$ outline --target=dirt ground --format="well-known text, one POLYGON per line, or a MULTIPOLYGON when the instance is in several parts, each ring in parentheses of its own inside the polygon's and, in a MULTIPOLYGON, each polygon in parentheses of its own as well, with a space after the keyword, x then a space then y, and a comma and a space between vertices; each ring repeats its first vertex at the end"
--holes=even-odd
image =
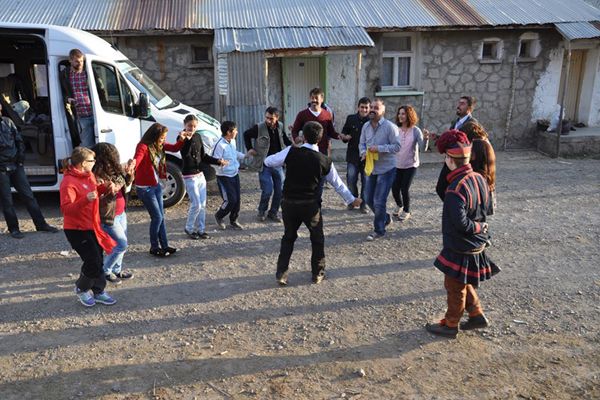
MULTIPOLYGON (((478 290, 491 325, 486 331, 461 333, 457 340, 435 338, 422 329, 425 323, 442 317, 445 303, 442 274, 431 265, 441 246, 441 203, 433 191, 440 164, 422 165, 413 184, 412 220, 394 224, 386 238, 375 242, 364 241, 372 226, 372 216, 346 210, 333 189, 325 190, 324 213, 328 278, 320 285, 310 284, 310 244, 304 227, 292 258, 289 287, 277 287, 274 272, 283 225, 255 221, 259 191, 256 173, 242 172, 242 221, 246 231, 216 231, 212 215, 220 203, 218 196, 210 195, 207 219, 211 240, 191 241, 182 231, 188 203, 167 210, 167 225, 171 244, 181 249, 172 257, 159 260, 148 255, 148 214, 137 204, 128 209, 130 248, 124 259, 127 268, 135 271, 135 279, 107 289, 119 303, 85 310, 72 291, 81 264, 62 234, 35 233, 25 210, 19 210, 26 237, 23 241, 0 235, 0 399, 412 399, 600 399, 600 211, 600 160, 552 160, 531 152, 499 153, 498 170, 498 210, 490 221, 493 243, 488 255, 504 270, 478 290)), ((57 195, 40 195, 40 202, 51 223, 61 225, 57 195)))

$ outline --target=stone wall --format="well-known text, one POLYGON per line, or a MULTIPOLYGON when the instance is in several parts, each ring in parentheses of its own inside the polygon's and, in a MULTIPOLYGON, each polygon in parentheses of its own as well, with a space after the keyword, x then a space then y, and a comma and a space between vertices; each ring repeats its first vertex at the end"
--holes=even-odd
POLYGON ((203 46, 209 46, 212 52, 213 39, 212 35, 172 35, 164 36, 117 37, 118 48, 141 69, 147 74, 173 99, 194 107, 210 115, 214 115, 214 65, 212 61, 204 66, 192 65, 192 45, 203 46))
MULTIPOLYGON (((513 72, 513 59, 518 51, 519 36, 526 30, 491 30, 485 31, 423 32, 419 34, 417 40, 421 56, 417 58, 416 68, 419 75, 416 80, 420 85, 414 89, 424 92, 423 96, 386 96, 387 109, 386 117, 392 119, 398 104, 412 104, 421 114, 422 126, 434 132, 440 132, 446 129, 454 118, 457 100, 461 95, 473 95, 478 101, 473 115, 488 129, 495 147, 503 145, 512 90, 513 72), (479 58, 481 40, 492 37, 502 39, 504 44, 504 54, 499 63, 480 63, 479 58)), ((532 117, 533 100, 538 81, 549 62, 551 51, 557 49, 560 38, 555 32, 547 30, 539 30, 541 52, 535 60, 527 62, 517 62, 515 70, 515 92, 513 112, 507 144, 508 148, 531 146, 535 143, 535 121, 532 117)), ((366 73, 368 95, 373 96, 375 91, 379 89, 378 79, 381 62, 380 54, 381 34, 372 35, 377 51, 369 51, 365 61, 369 68, 366 73)))

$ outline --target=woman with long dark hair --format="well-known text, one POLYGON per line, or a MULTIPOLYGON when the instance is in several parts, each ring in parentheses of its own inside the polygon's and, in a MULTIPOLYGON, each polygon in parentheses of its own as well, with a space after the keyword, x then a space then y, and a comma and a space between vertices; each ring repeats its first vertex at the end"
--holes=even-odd
POLYGON ((481 125, 477 124, 473 126, 473 134, 471 156, 470 162, 473 169, 484 177, 488 184, 492 201, 491 207, 488 211, 488 215, 492 215, 496 207, 496 193, 495 189, 496 179, 496 161, 495 152, 489 140, 487 133, 481 125))
POLYGON ((119 153, 116 147, 109 143, 102 142, 95 145, 92 150, 96 153, 96 162, 92 171, 95 175, 98 182, 112 184, 114 192, 109 192, 100 197, 99 208, 102 228, 117 243, 112 253, 104 258, 103 268, 107 281, 119 285, 123 279, 129 279, 133 277, 132 273, 122 269, 123 258, 128 246, 127 231, 126 203, 133 179, 133 174, 135 162, 130 160, 125 169, 120 163, 119 153))
POLYGON ((159 257, 164 257, 175 253, 177 249, 169 246, 164 218, 163 195, 163 189, 160 181, 166 178, 166 155, 165 151, 178 152, 183 145, 186 136, 182 131, 175 144, 165 143, 168 128, 160 123, 153 123, 144 134, 137 146, 134 158, 136 171, 135 178, 136 192, 150 215, 151 221, 149 229, 150 239, 150 254, 159 257))
POLYGON ((424 136, 420 128, 415 125, 420 121, 415 110, 411 105, 403 105, 398 108, 396 116, 396 123, 399 128, 399 134, 401 147, 398 153, 396 153, 396 171, 395 180, 392 186, 392 194, 397 206, 394 211, 393 215, 397 217, 400 221, 404 221, 411 217, 410 208, 410 188, 418 167, 420 163, 419 158, 419 147, 422 147, 424 142, 424 136))

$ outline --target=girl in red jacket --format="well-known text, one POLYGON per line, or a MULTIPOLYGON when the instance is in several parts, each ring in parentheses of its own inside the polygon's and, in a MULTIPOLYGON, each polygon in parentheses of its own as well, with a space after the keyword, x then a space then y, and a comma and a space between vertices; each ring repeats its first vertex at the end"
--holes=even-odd
POLYGON ((181 149, 187 136, 183 131, 179 136, 176 144, 165 143, 168 128, 158 123, 154 123, 144 134, 137 146, 134 158, 136 167, 135 179, 136 193, 149 213, 151 218, 149 230, 150 238, 150 254, 159 257, 164 257, 176 252, 175 248, 169 246, 167 236, 164 217, 163 196, 163 189, 160 181, 166 178, 166 151, 177 152, 181 149))
POLYGON ((116 243, 100 227, 99 204, 98 196, 115 190, 112 184, 99 185, 91 171, 95 162, 95 153, 90 149, 83 147, 76 147, 70 157, 71 163, 69 164, 68 159, 63 161, 64 177, 60 187, 60 205, 64 218, 64 232, 73 249, 78 253, 83 261, 80 275, 76 283, 75 292, 84 306, 91 307, 97 303, 112 305, 117 302, 104 291, 106 284, 105 275, 103 271, 103 250, 110 254, 116 243))

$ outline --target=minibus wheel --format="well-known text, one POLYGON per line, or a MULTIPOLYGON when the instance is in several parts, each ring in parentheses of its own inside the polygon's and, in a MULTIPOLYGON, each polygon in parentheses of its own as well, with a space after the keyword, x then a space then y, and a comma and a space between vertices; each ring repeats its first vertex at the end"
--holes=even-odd
POLYGON ((180 169, 178 165, 171 161, 166 161, 167 177, 164 182, 163 193, 163 197, 164 207, 170 207, 179 204, 183 199, 186 193, 183 177, 180 169))

